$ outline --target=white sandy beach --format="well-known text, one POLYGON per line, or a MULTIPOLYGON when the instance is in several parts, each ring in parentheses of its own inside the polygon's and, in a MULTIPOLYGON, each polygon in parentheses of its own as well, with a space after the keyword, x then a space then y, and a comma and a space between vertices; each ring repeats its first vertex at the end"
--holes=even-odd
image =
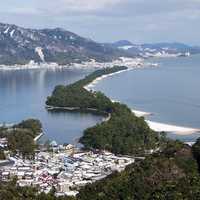
POLYGON ((151 129, 157 132, 161 132, 172 133, 179 135, 188 135, 200 132, 200 129, 196 129, 192 128, 179 126, 167 124, 162 123, 154 122, 147 120, 146 121, 151 129))
MULTIPOLYGON (((185 127, 173 125, 163 123, 155 122, 147 120, 145 120, 151 129, 157 132, 161 132, 172 133, 179 135, 188 135, 200 132, 200 129, 191 128, 189 127, 185 127)), ((144 111, 132 110, 132 112, 134 112, 137 117, 147 117, 154 114, 151 113, 145 112, 144 111)))
POLYGON ((97 83, 106 78, 117 74, 121 73, 125 71, 129 70, 131 69, 127 69, 127 70, 120 71, 110 74, 104 75, 95 79, 95 80, 88 84, 89 85, 84 86, 85 89, 89 91, 93 90, 93 89, 97 83))
MULTIPOLYGON (((109 67, 118 66, 125 66, 129 69, 120 71, 105 75, 102 76, 97 78, 93 81, 84 87, 85 89, 89 91, 93 90, 94 86, 100 81, 108 77, 114 76, 114 75, 122 73, 126 71, 137 69, 139 69, 144 68, 148 66, 149 67, 158 67, 158 64, 156 63, 151 63, 145 64, 143 59, 137 58, 125 58, 121 57, 121 61, 117 60, 110 63, 106 63, 105 62, 104 67, 109 67)), ((101 68, 103 67, 100 64, 101 68)))
POLYGON ((132 109, 132 112, 138 117, 147 117, 153 115, 152 113, 148 112, 141 111, 135 110, 132 109))
POLYGON ((34 138, 34 142, 36 142, 45 134, 43 132, 41 133, 37 136, 34 138))
MULTIPOLYGON (((189 127, 185 127, 173 125, 162 123, 154 122, 147 120, 146 121, 151 129, 157 132, 162 132, 171 133, 184 136, 185 135, 190 135, 195 133, 199 133, 200 131, 200 129, 191 128, 189 127)), ((129 68, 126 70, 113 73, 108 75, 104 75, 101 77, 99 77, 89 84, 84 87, 86 90, 91 91, 97 83, 103 79, 107 78, 107 77, 115 75, 121 73, 125 71, 134 69, 140 67, 141 67, 141 63, 138 63, 134 66, 136 67, 129 68)), ((151 115, 152 115, 152 113, 136 110, 132 110, 132 112, 134 112, 137 117, 147 117, 151 115)), ((120 102, 118 101, 112 100, 112 102, 120 102)))

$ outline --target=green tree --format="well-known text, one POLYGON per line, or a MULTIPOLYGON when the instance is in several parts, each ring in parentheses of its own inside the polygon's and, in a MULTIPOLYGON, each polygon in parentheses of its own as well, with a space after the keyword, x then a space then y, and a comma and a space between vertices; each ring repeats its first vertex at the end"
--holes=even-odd
POLYGON ((200 138, 198 138, 196 142, 192 147, 192 151, 194 156, 197 161, 199 168, 199 172, 200 170, 200 138))
POLYGON ((0 160, 5 160, 6 158, 6 157, 3 150, 1 148, 0 151, 0 160))

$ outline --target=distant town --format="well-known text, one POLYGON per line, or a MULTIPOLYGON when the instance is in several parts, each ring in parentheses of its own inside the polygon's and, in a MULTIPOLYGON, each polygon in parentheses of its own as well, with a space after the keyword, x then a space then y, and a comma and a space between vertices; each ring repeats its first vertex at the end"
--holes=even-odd
MULTIPOLYGON (((13 179, 13 178, 17 178, 17 184, 22 187, 26 186, 30 186, 39 187, 40 191, 47 193, 50 192, 53 187, 56 189, 56 196, 62 196, 66 195, 71 196, 75 196, 80 188, 85 185, 102 179, 109 175, 115 171, 122 172, 128 164, 134 163, 135 159, 132 157, 121 156, 117 156, 109 152, 105 151, 85 151, 81 150, 70 144, 60 145, 57 144, 56 141, 52 141, 49 145, 49 148, 47 149, 36 150, 34 159, 30 160, 24 159, 19 155, 11 156, 8 157, 9 161, 5 162, 0 162, 0 165, 5 165, 0 168, 0 181, 9 181, 13 179)), ((2 149, 7 147, 7 138, 0 138, 0 145, 2 149)))

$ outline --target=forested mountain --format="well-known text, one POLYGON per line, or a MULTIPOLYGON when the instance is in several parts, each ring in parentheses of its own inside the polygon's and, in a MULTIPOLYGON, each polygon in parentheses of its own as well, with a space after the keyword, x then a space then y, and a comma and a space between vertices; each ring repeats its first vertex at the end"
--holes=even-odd
POLYGON ((82 61, 87 61, 91 59, 101 62, 106 61, 110 61, 119 57, 125 55, 125 53, 115 48, 110 47, 96 42, 60 28, 50 29, 44 29, 40 30, 36 29, 28 29, 20 27, 13 25, 0 23, 0 64, 25 64, 30 62, 30 60, 34 60, 36 62, 55 62, 59 64, 67 64, 73 62, 78 63, 82 61))
POLYGON ((140 44, 134 44, 126 40, 119 41, 114 43, 99 43, 83 37, 71 32, 60 28, 50 29, 30 29, 24 28, 14 25, 0 23, 0 65, 27 64, 31 61, 38 63, 44 62, 49 63, 56 63, 61 65, 63 64, 78 63, 86 61, 94 60, 98 62, 109 62, 120 57, 133 57, 138 56, 142 57, 155 56, 159 56, 165 54, 171 54, 184 55, 189 53, 191 54, 200 52, 200 47, 193 47, 179 43, 140 44))

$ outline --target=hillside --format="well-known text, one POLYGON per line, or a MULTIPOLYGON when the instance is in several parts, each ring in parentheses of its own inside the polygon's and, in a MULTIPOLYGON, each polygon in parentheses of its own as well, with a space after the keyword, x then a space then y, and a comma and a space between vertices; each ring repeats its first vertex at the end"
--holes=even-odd
POLYGON ((189 200, 195 200, 200 199, 200 182, 197 163, 193 157, 192 152, 190 147, 181 143, 177 141, 169 141, 164 149, 162 153, 155 154, 148 157, 143 161, 137 162, 127 167, 125 171, 120 173, 113 174, 105 179, 100 181, 93 184, 88 185, 80 191, 77 199, 82 200, 144 200, 175 200, 173 199, 182 200, 182 199, 189 200))
POLYGON ((34 29, 28 29, 20 27, 13 25, 0 23, 0 64, 10 65, 13 64, 25 64, 30 62, 30 60, 34 60, 36 62, 54 62, 60 64, 67 64, 73 62, 78 63, 82 61, 87 61, 93 59, 100 62, 109 61, 125 54, 121 51, 101 44, 80 36, 74 33, 59 28, 51 29, 44 29, 40 30, 34 29))
POLYGON ((191 54, 200 53, 200 47, 194 47, 179 43, 168 43, 146 44, 134 44, 126 40, 122 40, 114 43, 99 43, 83 37, 71 32, 60 28, 50 29, 30 29, 24 28, 14 25, 0 23, 0 65, 28 64, 31 60, 37 63, 56 63, 60 65, 75 63, 79 63, 86 61, 94 60, 98 62, 110 62, 121 57, 145 57, 169 55, 182 56, 191 54))

